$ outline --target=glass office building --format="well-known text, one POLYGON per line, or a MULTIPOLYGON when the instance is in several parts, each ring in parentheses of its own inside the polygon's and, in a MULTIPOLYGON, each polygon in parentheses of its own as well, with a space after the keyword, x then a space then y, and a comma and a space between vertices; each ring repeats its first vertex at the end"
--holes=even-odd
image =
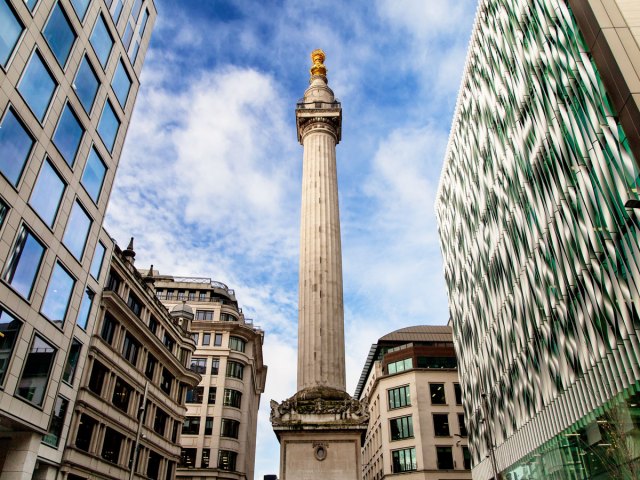
POLYGON ((531 479, 640 478, 640 341, 640 264, 640 186, 638 182, 640 149, 640 3, 621 0, 482 0, 479 5, 436 201, 437 216, 473 462, 474 479, 489 479, 499 473, 510 480, 531 479))
POLYGON ((0 431, 0 471, 9 478, 49 478, 58 470, 97 307, 93 297, 104 278, 103 258, 110 258, 101 226, 139 86, 139 77, 157 10, 151 0, 0 0, 0 431))

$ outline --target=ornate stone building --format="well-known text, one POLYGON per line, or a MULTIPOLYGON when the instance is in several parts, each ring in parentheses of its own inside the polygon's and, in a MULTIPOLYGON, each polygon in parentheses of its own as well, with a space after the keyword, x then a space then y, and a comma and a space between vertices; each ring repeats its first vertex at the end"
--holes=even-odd
POLYGON ((372 345, 366 361, 354 396, 366 403, 370 418, 366 437, 362 452, 362 480, 396 478, 422 480, 471 479, 471 459, 467 442, 467 432, 462 403, 462 391, 459 381, 451 326, 424 326, 405 327, 385 335, 372 345))
POLYGON ((188 307, 179 304, 169 312, 156 297, 151 275, 143 276, 135 268, 133 262, 135 255, 132 243, 122 252, 116 245, 109 263, 108 280, 100 298, 94 333, 90 341, 83 377, 77 397, 62 469, 68 480, 147 478, 155 480, 174 479, 181 452, 179 439, 186 412, 184 401, 186 392, 198 384, 201 377, 189 368, 195 345, 189 330, 193 315, 188 307))
POLYGON ((139 78, 157 11, 152 0, 0 0, 0 334, 0 471, 3 479, 54 478, 61 460, 83 364, 87 355, 97 304, 92 297, 101 289, 101 267, 107 245, 102 239, 101 227, 140 83, 139 78))
POLYGON ((640 235, 640 2, 623 0, 481 0, 477 14, 436 201, 436 207, 452 321, 465 402, 475 479, 484 480, 500 475, 511 480, 558 478, 640 478, 640 313, 640 254, 638 246, 640 235))
POLYGON ((265 333, 249 319, 245 317, 236 299, 234 291, 225 285, 207 278, 189 278, 161 275, 156 272, 154 276, 157 297, 168 309, 184 308, 192 310, 194 314, 191 330, 196 350, 190 362, 191 371, 202 376, 201 382, 184 393, 187 409, 186 418, 181 430, 181 460, 177 473, 177 478, 192 479, 221 479, 250 480, 254 478, 254 472, 258 410, 266 379, 267 367, 263 362, 262 347, 265 333))

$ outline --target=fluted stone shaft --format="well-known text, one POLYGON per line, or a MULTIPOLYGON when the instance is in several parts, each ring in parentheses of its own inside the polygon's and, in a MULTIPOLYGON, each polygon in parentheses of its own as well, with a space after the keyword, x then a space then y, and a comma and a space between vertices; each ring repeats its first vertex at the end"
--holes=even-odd
POLYGON ((341 247, 336 160, 336 144, 338 134, 334 126, 324 121, 321 113, 310 121, 299 134, 304 148, 303 165, 300 252, 299 285, 298 358, 298 391, 311 387, 322 386, 345 390, 344 328, 341 247))

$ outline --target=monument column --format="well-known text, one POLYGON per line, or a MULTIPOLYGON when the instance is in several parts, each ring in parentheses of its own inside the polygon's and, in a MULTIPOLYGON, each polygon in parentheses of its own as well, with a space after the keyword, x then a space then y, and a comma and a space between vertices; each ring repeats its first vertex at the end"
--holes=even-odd
POLYGON ((341 246, 336 159, 336 145, 340 140, 342 113, 340 103, 336 102, 333 92, 327 85, 326 69, 323 63, 325 56, 321 49, 311 53, 314 64, 311 70, 310 85, 296 109, 298 139, 304 148, 303 161, 299 279, 298 354, 298 391, 311 387, 324 386, 345 391, 345 368, 341 246))
POLYGON ((341 249, 336 160, 336 146, 341 138, 341 107, 327 83, 324 52, 315 49, 311 55, 313 62, 309 87, 296 108, 297 136, 304 149, 303 163, 299 280, 298 347, 297 393, 281 403, 271 400, 271 423, 281 445, 280 460, 280 480, 359 480, 361 476, 361 445, 367 430, 368 416, 365 404, 351 397, 345 390, 345 359, 341 249))

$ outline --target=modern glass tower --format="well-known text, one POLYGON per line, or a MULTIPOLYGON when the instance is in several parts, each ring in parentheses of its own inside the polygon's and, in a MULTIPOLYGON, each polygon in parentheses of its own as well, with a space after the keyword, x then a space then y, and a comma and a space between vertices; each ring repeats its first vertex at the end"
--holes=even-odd
POLYGON ((474 479, 488 479, 500 472, 504 479, 640 478, 640 341, 640 242, 640 190, 638 164, 640 157, 640 3, 621 0, 481 0, 479 6, 436 202, 436 208, 473 461, 474 479))
POLYGON ((97 306, 93 299, 105 274, 101 268, 106 248, 99 238, 105 211, 139 86, 139 76, 157 11, 152 0, 0 0, 0 452, 1 478, 53 478, 60 462, 97 306))

